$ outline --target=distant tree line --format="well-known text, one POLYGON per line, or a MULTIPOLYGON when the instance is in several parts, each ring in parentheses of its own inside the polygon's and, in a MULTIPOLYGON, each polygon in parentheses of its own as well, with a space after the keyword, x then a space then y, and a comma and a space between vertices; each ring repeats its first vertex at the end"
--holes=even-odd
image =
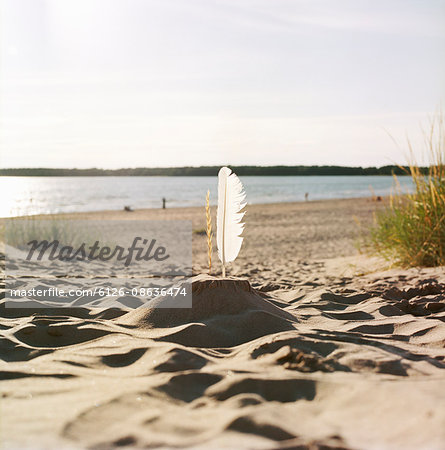
MULTIPOLYGON (((178 167, 156 168, 133 168, 111 169, 100 169, 96 168, 84 169, 42 168, 14 168, 0 169, 0 176, 216 176, 221 166, 200 166, 198 167, 178 167)), ((298 176, 331 175, 341 176, 354 175, 404 175, 409 173, 409 168, 392 165, 377 167, 358 167, 336 166, 229 166, 240 176, 298 176)), ((420 169, 426 174, 427 168, 424 167, 420 169)))

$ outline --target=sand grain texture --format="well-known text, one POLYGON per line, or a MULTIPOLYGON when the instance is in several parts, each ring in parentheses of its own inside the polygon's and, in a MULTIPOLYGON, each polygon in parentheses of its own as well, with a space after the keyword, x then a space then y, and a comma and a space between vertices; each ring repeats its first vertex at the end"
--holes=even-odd
MULTIPOLYGON (((250 240, 239 260, 232 267, 228 279, 199 274, 193 278, 193 308, 185 310, 130 308, 99 310, 89 307, 46 309, 5 309, 2 303, 0 324, 1 340, 2 415, 1 430, 3 448, 134 448, 383 449, 443 449, 445 437, 445 274, 443 268, 375 271, 376 261, 356 255, 354 248, 354 212, 369 222, 374 204, 360 200, 257 207, 250 212, 250 240), (292 250, 302 240, 309 254, 292 250)), ((199 236, 195 242, 195 272, 203 271, 206 249, 199 236)), ((199 221, 202 211, 191 209, 169 213, 199 221)))

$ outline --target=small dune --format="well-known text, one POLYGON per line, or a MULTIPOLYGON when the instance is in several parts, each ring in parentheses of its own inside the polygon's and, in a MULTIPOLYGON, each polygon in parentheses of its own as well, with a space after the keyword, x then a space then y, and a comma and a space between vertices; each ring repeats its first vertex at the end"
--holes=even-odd
POLYGON ((153 303, 152 308, 140 308, 121 317, 116 322, 139 329, 156 330, 154 334, 162 340, 195 347, 232 347, 262 336, 294 329, 297 322, 296 317, 280 308, 264 298, 252 288, 247 280, 233 279, 222 279, 201 275, 189 280, 192 284, 193 302, 192 308, 167 308, 162 304, 167 301, 163 296, 153 303))

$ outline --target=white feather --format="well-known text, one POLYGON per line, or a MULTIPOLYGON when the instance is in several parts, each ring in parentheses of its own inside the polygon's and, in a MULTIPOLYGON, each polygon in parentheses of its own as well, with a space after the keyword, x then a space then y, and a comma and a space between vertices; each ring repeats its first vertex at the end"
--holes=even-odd
POLYGON ((226 264, 235 260, 239 253, 243 239, 242 234, 244 227, 242 220, 245 213, 240 211, 246 206, 245 199, 246 195, 242 184, 238 177, 227 167, 222 167, 219 172, 218 177, 218 197, 217 220, 217 241, 218 255, 223 265, 223 273, 226 274, 224 269, 226 264))

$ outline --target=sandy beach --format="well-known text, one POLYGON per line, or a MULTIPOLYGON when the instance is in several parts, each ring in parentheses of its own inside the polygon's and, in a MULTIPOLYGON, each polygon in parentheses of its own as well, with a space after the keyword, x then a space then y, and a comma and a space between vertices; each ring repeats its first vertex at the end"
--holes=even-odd
MULTIPOLYGON (((366 198, 247 206, 245 240, 239 256, 223 280, 217 254, 213 253, 214 269, 208 276, 204 208, 189 208, 83 213, 63 217, 108 220, 191 220, 193 231, 193 308, 181 310, 140 308, 98 309, 86 305, 52 309, 10 309, 1 301, 1 368, 2 390, 0 434, 3 448, 56 449, 107 448, 346 449, 444 449, 445 433, 445 268, 393 268, 377 257, 361 254, 357 245, 361 235, 372 222, 374 212, 385 203, 366 198)), ((40 281, 19 278, 15 281, 29 287, 40 281)))

